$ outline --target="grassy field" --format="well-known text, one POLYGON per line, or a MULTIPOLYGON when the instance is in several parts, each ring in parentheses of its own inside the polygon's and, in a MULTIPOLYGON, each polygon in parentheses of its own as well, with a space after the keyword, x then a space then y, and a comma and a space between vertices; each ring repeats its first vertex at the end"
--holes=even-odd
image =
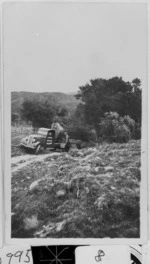
MULTIPOLYGON (((114 238, 138 238, 140 235, 140 207, 139 203, 140 197, 140 141, 131 141, 126 144, 105 144, 80 150, 72 149, 68 153, 54 152, 49 152, 43 153, 37 156, 27 154, 18 148, 13 147, 12 156, 12 204, 12 238, 31 238, 33 237, 44 238, 48 237, 55 238, 103 238, 107 237, 114 238)), ((13 144, 18 142, 23 135, 13 135, 12 140, 13 144)))

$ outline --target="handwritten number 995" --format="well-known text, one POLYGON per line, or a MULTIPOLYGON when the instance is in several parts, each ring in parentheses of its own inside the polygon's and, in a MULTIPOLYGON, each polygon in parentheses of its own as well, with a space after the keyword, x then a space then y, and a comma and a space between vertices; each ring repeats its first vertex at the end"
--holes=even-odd
MULTIPOLYGON (((14 253, 16 254, 9 253, 6 255, 9 259, 9 260, 8 264, 11 264, 12 260, 13 257, 18 258, 18 263, 22 262, 27 263, 31 262, 30 261, 29 252, 32 250, 28 249, 30 250, 27 250, 24 259, 23 256, 24 251, 18 251, 14 253)), ((16 262, 14 263, 16 264, 16 262)))

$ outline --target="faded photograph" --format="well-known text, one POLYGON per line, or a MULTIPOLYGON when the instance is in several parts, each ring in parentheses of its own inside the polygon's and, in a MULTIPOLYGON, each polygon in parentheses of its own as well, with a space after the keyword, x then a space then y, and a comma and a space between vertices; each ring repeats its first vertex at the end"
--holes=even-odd
POLYGON ((5 119, 6 124, 10 120, 11 139, 11 238, 141 238, 141 181, 143 176, 141 172, 141 147, 143 118, 146 105, 142 103, 142 97, 147 88, 146 83, 146 4, 137 3, 108 3, 26 3, 7 3, 3 5, 3 35, 4 57, 4 97, 10 92, 10 118, 5 119))

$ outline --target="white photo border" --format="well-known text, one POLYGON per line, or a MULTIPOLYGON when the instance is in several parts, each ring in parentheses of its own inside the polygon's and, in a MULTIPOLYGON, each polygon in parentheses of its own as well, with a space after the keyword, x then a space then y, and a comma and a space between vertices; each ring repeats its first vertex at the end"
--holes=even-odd
MULTIPOLYGON (((43 239, 39 238, 25 239, 20 239, 11 238, 11 156, 10 158, 11 150, 11 91, 5 90, 5 86, 4 77, 5 74, 3 65, 3 90, 4 112, 3 120, 4 134, 3 142, 4 146, 4 171, 5 193, 5 240, 6 244, 11 245, 19 244, 38 245, 43 245, 47 244, 52 245, 66 245, 64 244, 73 245, 78 245, 111 244, 143 244, 147 242, 148 219, 147 212, 147 192, 148 186, 147 182, 148 168, 148 161, 147 163, 148 155, 148 136, 147 132, 148 112, 148 82, 147 78, 148 74, 148 67, 145 73, 145 79, 142 85, 146 87, 142 92, 142 138, 141 145, 142 149, 141 154, 142 167, 141 172, 142 176, 141 183, 140 208, 140 231, 141 235, 140 238, 112 238, 114 239, 106 238, 102 238, 98 239, 94 238, 62 238, 57 239, 49 238, 43 239)), ((35 3, 45 3, 41 1, 19 1, 12 3, 16 3, 24 2, 26 3, 31 2, 35 3)), ((68 3, 75 2, 80 3, 81 1, 59 1, 57 2, 63 3, 67 2, 68 3)), ((2 48, 3 60, 4 58, 4 46, 3 37, 2 42, 2 48)), ((106 1, 105 3, 120 3, 120 1, 106 1)), ((96 1, 92 4, 99 3, 104 3, 104 1, 96 1)), ((52 1, 44 1, 47 3, 55 3, 52 1)), ((86 3, 92 1, 82 1, 82 3, 86 3)), ((142 1, 140 3, 148 5, 148 4, 142 1)), ((147 51, 148 51, 148 47, 145 47, 147 51)), ((2 27, 3 25, 3 19, 2 21, 2 27)), ((136 3, 135 1, 131 3, 136 3)), ((126 1, 123 2, 126 3, 126 1)))

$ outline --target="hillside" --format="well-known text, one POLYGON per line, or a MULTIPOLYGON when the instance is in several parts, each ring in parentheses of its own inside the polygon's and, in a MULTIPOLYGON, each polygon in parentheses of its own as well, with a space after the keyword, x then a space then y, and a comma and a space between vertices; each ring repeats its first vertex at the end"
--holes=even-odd
POLYGON ((44 99, 49 101, 52 105, 64 106, 71 112, 75 110, 79 102, 75 97, 73 94, 69 94, 54 92, 49 93, 49 92, 42 93, 26 92, 12 92, 11 95, 11 101, 12 113, 18 113, 21 107, 24 100, 31 100, 35 99, 42 100, 44 99))
POLYGON ((123 144, 104 144, 93 147, 84 148, 80 150, 71 148, 68 153, 56 152, 46 152, 39 155, 28 155, 24 152, 22 155, 12 157, 12 234, 12 238, 48 238, 88 238, 103 238, 107 237, 114 238, 138 238, 140 233, 139 227, 140 223, 140 168, 141 164, 140 159, 140 141, 130 141, 129 143, 123 144))

